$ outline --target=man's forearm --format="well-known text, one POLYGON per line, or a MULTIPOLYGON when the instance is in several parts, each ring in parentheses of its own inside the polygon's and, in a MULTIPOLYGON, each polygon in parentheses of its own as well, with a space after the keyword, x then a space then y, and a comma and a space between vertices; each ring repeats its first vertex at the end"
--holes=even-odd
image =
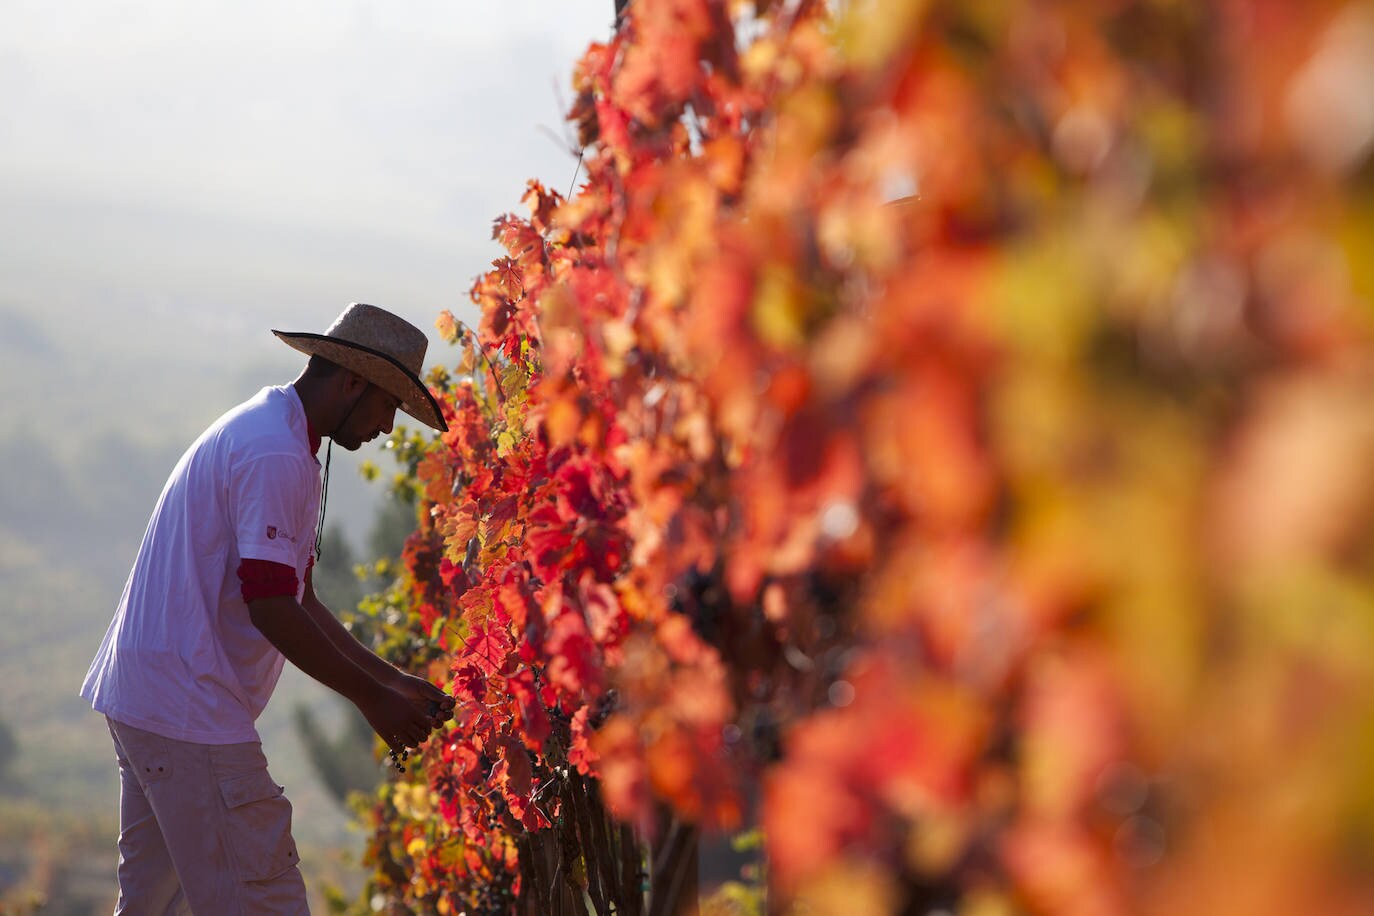
POLYGON ((293 597, 280 596, 249 601, 249 609, 254 625, 298 668, 354 703, 378 735, 395 751, 421 745, 444 714, 451 715, 452 702, 428 682, 407 676, 366 650, 315 600, 313 612, 293 597))
MULTIPOLYGON (((325 628, 321 626, 316 616, 291 596, 257 599, 249 603, 251 620, 270 642, 294 665, 308 675, 356 704, 364 701, 385 679, 363 664, 325 628)), ((344 631, 349 641, 376 662, 380 661, 344 631)), ((341 631, 343 627, 329 615, 329 619, 341 631)))
POLYGON ((376 680, 388 684, 398 673, 398 669, 379 657, 360 642, 334 615, 329 609, 312 594, 308 592, 300 604, 324 634, 342 653, 376 680))

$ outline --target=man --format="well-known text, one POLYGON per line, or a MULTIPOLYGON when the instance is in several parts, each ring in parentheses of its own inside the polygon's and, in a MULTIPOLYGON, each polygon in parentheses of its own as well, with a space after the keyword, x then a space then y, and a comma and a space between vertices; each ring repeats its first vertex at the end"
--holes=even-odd
POLYGON ((417 745, 452 715, 453 700, 427 681, 401 672, 356 641, 315 595, 310 577, 323 518, 318 448, 324 435, 350 451, 392 428, 397 407, 437 430, 447 429, 438 405, 419 377, 427 344, 424 333, 393 314, 366 304, 351 304, 324 334, 272 332, 311 359, 292 385, 266 388, 219 419, 190 447, 171 474, 153 513, 114 618, 80 691, 108 721, 122 774, 118 913, 276 914, 309 912, 291 831, 291 806, 269 775, 254 722, 269 700, 285 659, 353 702, 395 753, 417 745))

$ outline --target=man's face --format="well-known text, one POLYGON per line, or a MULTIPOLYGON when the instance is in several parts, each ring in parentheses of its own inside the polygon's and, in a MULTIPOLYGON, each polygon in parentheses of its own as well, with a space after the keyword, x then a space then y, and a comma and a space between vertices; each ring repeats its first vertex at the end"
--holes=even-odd
POLYGON ((388 392, 374 385, 369 384, 333 439, 347 450, 356 451, 363 443, 392 431, 396 412, 400 405, 400 400, 388 392))

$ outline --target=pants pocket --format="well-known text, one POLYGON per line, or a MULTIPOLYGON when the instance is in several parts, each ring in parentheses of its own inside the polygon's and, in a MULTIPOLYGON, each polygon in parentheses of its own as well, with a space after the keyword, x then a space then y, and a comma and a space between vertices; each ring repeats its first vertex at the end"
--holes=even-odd
POLYGON ((111 736, 114 740, 121 768, 125 768, 144 791, 171 777, 173 773, 173 760, 166 741, 143 731, 107 720, 111 736))
POLYGON ((250 773, 223 778, 219 782, 220 794, 228 811, 227 818, 228 841, 242 882, 258 882, 270 880, 298 865, 298 853, 291 834, 292 809, 280 786, 274 783, 265 769, 250 773))

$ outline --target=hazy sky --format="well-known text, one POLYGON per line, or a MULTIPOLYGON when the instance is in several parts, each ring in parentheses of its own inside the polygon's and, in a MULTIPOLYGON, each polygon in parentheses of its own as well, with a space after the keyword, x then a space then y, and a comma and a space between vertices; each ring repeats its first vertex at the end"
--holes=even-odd
MULTIPOLYGON (((571 68, 589 42, 611 36, 614 0, 354 0, 0 0, 0 445, 36 460, 60 462, 86 489, 69 497, 125 490, 146 477, 121 534, 137 537, 160 481, 181 449, 213 419, 263 386, 291 381, 303 358, 274 339, 268 329, 322 331, 349 301, 372 302, 405 316, 431 336, 429 365, 450 359, 432 326, 441 308, 474 316, 466 291, 500 249, 489 239, 492 219, 518 210, 527 179, 537 177, 566 194, 577 166, 564 113, 571 100, 571 68), (138 443, 140 468, 108 456, 120 442, 138 443)), ((380 456, 371 448, 345 460, 331 487, 331 517, 348 520, 358 541, 379 491, 350 474, 358 459, 380 456)), ((0 489, 32 486, 10 473, 0 489)))
POLYGON ((59 312, 76 322, 151 321, 150 334, 176 337, 207 330, 233 339, 265 322, 315 330, 352 299, 389 306, 429 330, 440 307, 461 305, 472 278, 496 252, 488 238, 491 218, 518 207, 526 178, 538 177, 565 192, 575 172, 562 115, 569 101, 571 65, 589 41, 609 37, 613 0, 410 0, 404 3, 322 0, 0 0, 0 307, 59 312))
MULTIPOLYGON (((3 710, 28 748, 18 770, 57 792, 79 777, 107 780, 106 814, 116 811, 117 787, 103 725, 75 694, 106 625, 158 490, 181 450, 212 420, 265 385, 289 382, 304 359, 271 336, 269 328, 321 331, 349 301, 368 301, 397 311, 431 335, 429 365, 451 358, 432 327, 441 308, 472 311, 465 292, 499 250, 489 238, 492 218, 515 209, 531 176, 566 193, 576 168, 562 116, 571 99, 570 68, 587 44, 610 36, 614 0, 0 0, 0 622, 0 696, 28 698, 3 710)), ((292 704, 303 699, 328 712, 334 704, 302 676, 289 675, 265 721, 286 744, 268 752, 290 782, 307 834, 343 819, 310 783, 299 748, 290 745, 292 704)), ((359 456, 335 450, 328 515, 355 547, 363 546, 382 489, 352 473, 360 456, 394 467, 374 450, 359 456)))

